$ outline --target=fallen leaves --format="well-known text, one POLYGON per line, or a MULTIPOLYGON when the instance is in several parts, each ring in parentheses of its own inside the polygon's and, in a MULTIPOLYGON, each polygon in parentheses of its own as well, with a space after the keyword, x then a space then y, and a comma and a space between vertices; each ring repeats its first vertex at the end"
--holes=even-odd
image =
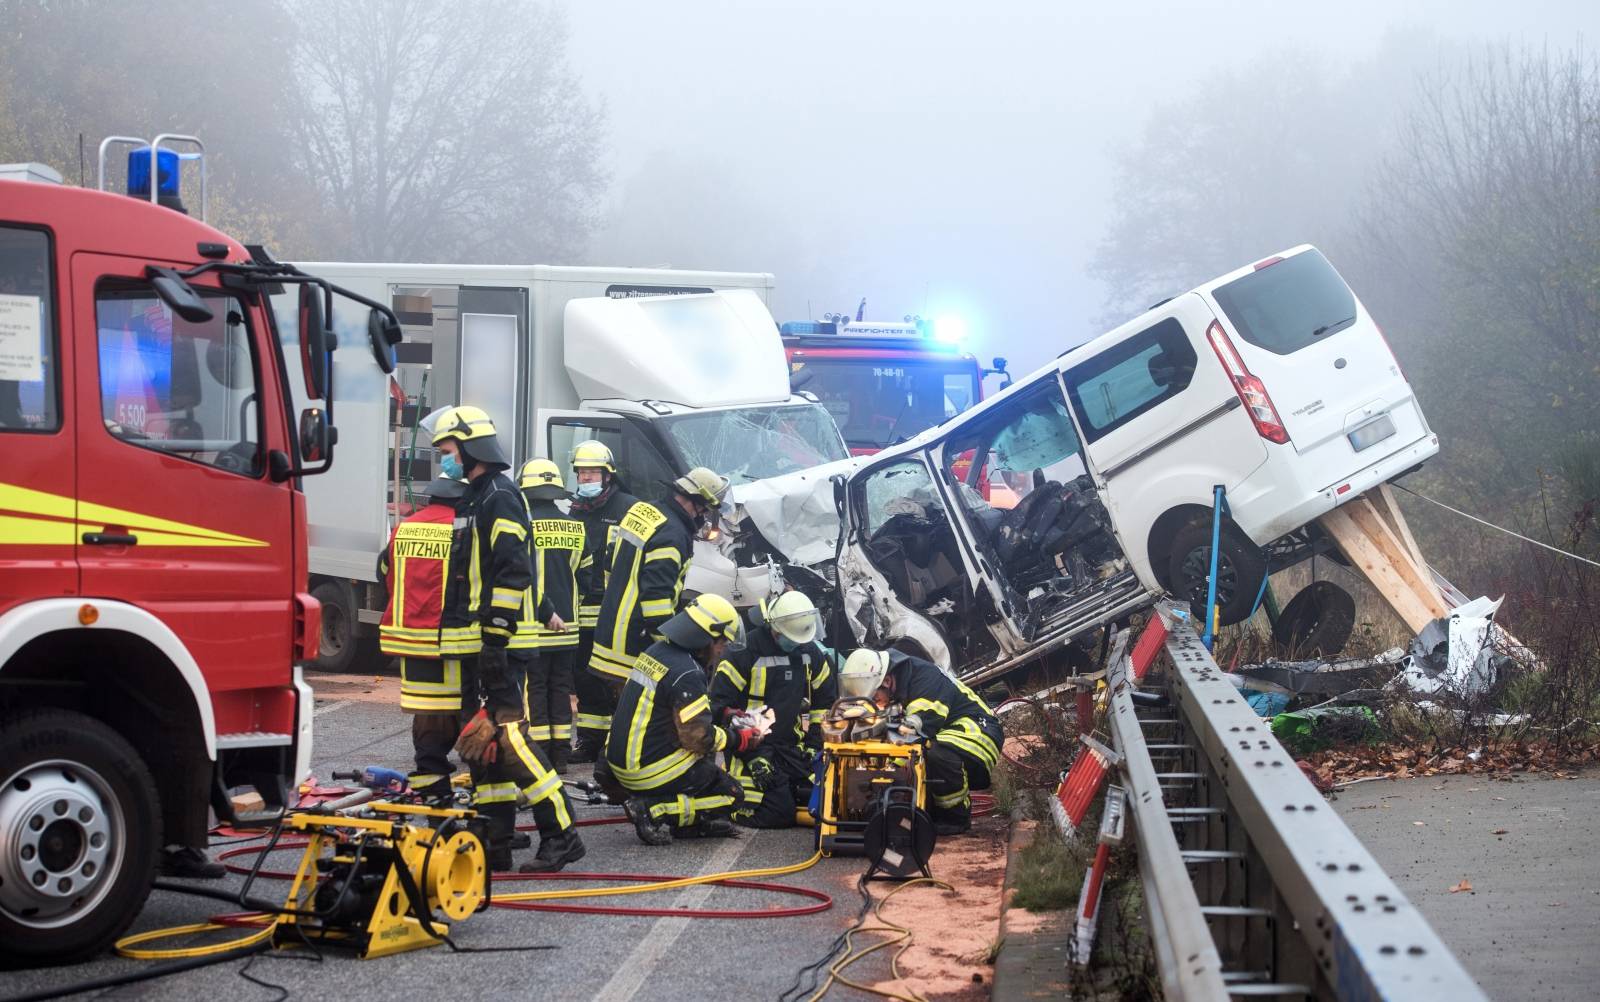
MULTIPOLYGON (((1579 749, 1575 754, 1562 754, 1547 740, 1517 744, 1509 743, 1487 746, 1471 754, 1461 748, 1432 751, 1424 747, 1393 744, 1370 746, 1362 745, 1325 749, 1311 754, 1301 763, 1302 769, 1320 790, 1359 778, 1384 777, 1394 779, 1447 776, 1462 774, 1488 774, 1491 779, 1511 781, 1519 774, 1541 773, 1564 779, 1575 778, 1574 763, 1600 761, 1600 744, 1579 749)), ((1466 792, 1480 792, 1481 787, 1469 787, 1466 792)))
POLYGON ((1473 886, 1468 879, 1463 878, 1459 883, 1449 888, 1449 893, 1453 894, 1465 892, 1474 892, 1473 886))
POLYGON ((1504 828, 1496 828, 1491 833, 1492 835, 1501 836, 1509 833, 1509 830, 1504 828))

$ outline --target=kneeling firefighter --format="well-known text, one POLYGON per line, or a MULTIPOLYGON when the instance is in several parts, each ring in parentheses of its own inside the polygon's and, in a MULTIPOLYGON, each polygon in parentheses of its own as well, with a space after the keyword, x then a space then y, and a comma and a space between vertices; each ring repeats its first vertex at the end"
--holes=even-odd
POLYGON ((735 822, 757 828, 784 828, 794 826, 796 808, 809 802, 813 781, 812 756, 822 747, 821 722, 837 697, 832 654, 816 642, 821 618, 811 600, 799 591, 788 591, 750 610, 746 645, 722 660, 709 688, 715 719, 726 724, 738 714, 764 705, 773 712, 773 728, 758 747, 742 755, 727 755, 729 773, 739 781, 744 793, 744 807, 734 815, 735 822))
POLYGON ((734 836, 738 833, 729 816, 744 801, 740 784, 714 762, 716 751, 747 752, 761 740, 756 728, 731 730, 714 722, 707 687, 708 675, 730 646, 737 646, 741 634, 739 614, 727 600, 711 593, 699 596, 662 626, 663 637, 638 656, 622 690, 603 758, 596 764, 595 777, 613 799, 622 800, 642 842, 662 846, 676 837, 734 836))
POLYGON ((507 653, 533 576, 529 550, 529 520, 525 501, 505 472, 510 466, 489 416, 478 407, 456 406, 439 414, 432 434, 446 476, 467 478, 468 486, 456 509, 442 642, 446 654, 462 655, 463 716, 468 715, 454 748, 471 769, 478 811, 489 821, 488 863, 496 872, 511 868, 518 789, 530 801, 542 838, 534 861, 520 868, 525 872, 557 870, 582 857, 586 851, 575 829, 572 806, 559 777, 527 731, 525 716, 525 652, 507 653))
POLYGON ((862 648, 849 655, 838 676, 840 696, 874 698, 881 707, 898 702, 908 714, 919 716, 926 749, 927 782, 931 816, 938 835, 956 835, 971 829, 970 790, 987 790, 1003 738, 998 719, 990 707, 964 683, 952 678, 931 662, 895 650, 878 651, 862 648))

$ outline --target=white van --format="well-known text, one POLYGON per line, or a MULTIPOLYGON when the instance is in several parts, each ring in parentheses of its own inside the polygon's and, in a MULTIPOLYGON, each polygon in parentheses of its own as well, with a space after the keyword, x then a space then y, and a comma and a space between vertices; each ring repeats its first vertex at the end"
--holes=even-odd
POLYGON ((1253 610, 1266 575, 1333 546, 1313 524, 1319 515, 1417 467, 1439 448, 1382 333, 1339 275, 1316 248, 1301 246, 1223 276, 1078 347, 975 408, 869 459, 754 485, 740 494, 748 524, 774 549, 836 533, 833 578, 844 616, 859 641, 916 650, 960 676, 982 681, 1040 656, 1080 634, 1150 603, 1165 591, 1205 601, 1214 485, 1223 485, 1232 515, 1224 521, 1219 556, 1219 599, 1224 623, 1240 621, 1253 610), (815 520, 826 492, 842 525, 784 525, 798 511, 815 520))

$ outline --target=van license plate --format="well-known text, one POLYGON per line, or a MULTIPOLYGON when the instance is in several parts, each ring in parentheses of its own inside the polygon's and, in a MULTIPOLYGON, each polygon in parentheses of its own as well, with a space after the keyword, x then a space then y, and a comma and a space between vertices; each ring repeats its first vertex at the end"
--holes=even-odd
POLYGON ((1396 428, 1390 416, 1385 415, 1349 433, 1348 437, 1355 451, 1360 452, 1396 434, 1396 428))

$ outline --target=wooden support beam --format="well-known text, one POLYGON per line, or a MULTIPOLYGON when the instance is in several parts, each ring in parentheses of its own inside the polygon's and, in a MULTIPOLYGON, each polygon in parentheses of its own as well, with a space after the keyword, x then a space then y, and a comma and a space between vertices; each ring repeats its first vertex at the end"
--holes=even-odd
POLYGON ((1448 611, 1429 580, 1424 588, 1418 588, 1421 572, 1369 504, 1357 516, 1355 509, 1363 500, 1356 499, 1323 515, 1319 521, 1359 572, 1363 574, 1414 634, 1448 611))

